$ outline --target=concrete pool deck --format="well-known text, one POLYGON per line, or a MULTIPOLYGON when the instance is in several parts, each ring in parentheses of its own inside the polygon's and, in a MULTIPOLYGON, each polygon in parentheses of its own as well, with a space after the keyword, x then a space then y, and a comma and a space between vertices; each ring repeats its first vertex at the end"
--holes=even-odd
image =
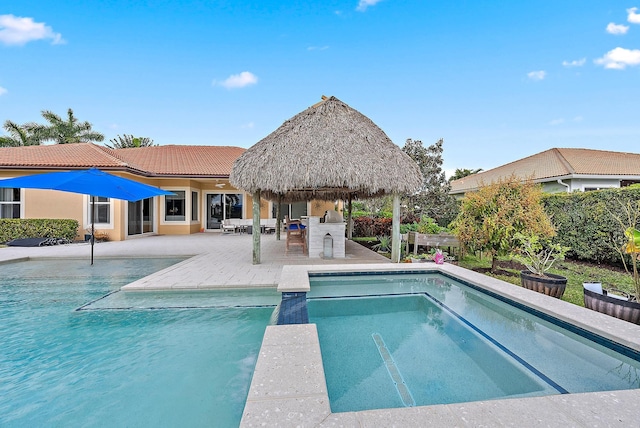
MULTIPOLYGON (((347 241, 346 258, 327 260, 319 258, 310 258, 302 254, 300 249, 292 249, 289 255, 285 256, 285 240, 276 241, 275 234, 261 235, 261 265, 252 265, 252 235, 242 234, 201 233, 191 235, 175 236, 148 236, 120 241, 96 243, 94 247, 94 263, 99 264, 102 258, 111 258, 188 257, 184 261, 127 285, 122 290, 129 291, 137 290, 200 289, 235 287, 277 287, 283 265, 316 264, 389 263, 388 259, 351 241, 347 241)), ((86 259, 89 266, 90 250, 90 243, 76 243, 72 244, 45 247, 10 247, 0 248, 0 263, 27 259, 48 258, 79 258, 86 259)))
MULTIPOLYGON (((441 426, 478 427, 482 426, 551 427, 635 427, 640 417, 640 389, 501 400, 344 413, 331 413, 315 324, 286 326, 267 326, 240 426, 342 426, 369 427, 392 426, 441 426)), ((398 265, 389 263, 387 259, 352 242, 347 243, 347 258, 340 260, 310 259, 297 253, 284 257, 284 240, 276 241, 274 235, 262 235, 262 265, 252 265, 251 235, 226 235, 214 233, 203 233, 186 236, 151 236, 116 242, 97 243, 95 247, 95 264, 104 258, 159 257, 189 257, 182 262, 123 287, 124 290, 197 289, 232 287, 272 287, 278 285, 291 291, 304 286, 308 271, 440 269, 515 300, 579 325, 640 351, 640 327, 452 265, 398 265)), ((24 248, 12 247, 0 248, 0 263, 39 258, 83 258, 89 266, 89 244, 83 243, 48 247, 24 248)))

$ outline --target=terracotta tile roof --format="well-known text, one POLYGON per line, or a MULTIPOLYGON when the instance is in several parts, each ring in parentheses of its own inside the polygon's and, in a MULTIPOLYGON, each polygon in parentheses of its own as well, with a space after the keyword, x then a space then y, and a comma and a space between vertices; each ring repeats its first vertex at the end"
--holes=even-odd
POLYGON ((538 182, 548 181, 552 179, 567 178, 571 176, 614 176, 623 178, 627 176, 640 177, 640 154, 586 149, 566 148, 554 148, 504 165, 496 168, 456 180, 451 182, 452 193, 461 193, 478 188, 482 182, 487 184, 512 175, 523 178, 531 177, 538 182))
POLYGON ((153 175, 211 176, 229 176, 234 162, 246 149, 228 146, 197 146, 175 145, 159 146, 110 150, 110 152, 116 157, 129 165, 153 175))
POLYGON ((90 143, 80 143, 76 144, 61 144, 19 147, 0 147, 0 169, 18 169, 22 168, 37 169, 63 169, 96 167, 100 168, 126 170, 139 175, 174 176, 224 177, 230 174, 234 162, 246 149, 227 146, 186 146, 174 145, 124 149, 111 149, 90 143))
POLYGON ((88 143, 81 143, 77 144, 63 144, 17 147, 4 147, 0 148, 0 168, 21 168, 85 168, 89 167, 114 168, 121 168, 126 166, 123 162, 108 153, 103 147, 88 143))

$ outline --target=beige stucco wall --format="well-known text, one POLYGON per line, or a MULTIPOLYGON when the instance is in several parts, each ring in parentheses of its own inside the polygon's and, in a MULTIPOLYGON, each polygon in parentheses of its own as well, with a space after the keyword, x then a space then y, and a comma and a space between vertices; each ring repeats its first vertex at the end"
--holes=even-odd
MULTIPOLYGON (((178 190, 185 191, 187 209, 186 221, 173 223, 164 221, 164 197, 155 197, 154 202, 154 230, 160 234, 184 235, 198 232, 206 226, 206 193, 244 193, 244 219, 252 218, 252 196, 232 187, 227 179, 146 178, 124 173, 115 172, 112 174, 168 190, 178 190), (191 191, 198 191, 198 221, 191 221, 191 191)), ((65 192, 47 190, 23 189, 23 218, 67 218, 79 221, 78 238, 82 238, 90 225, 87 221, 88 217, 88 196, 65 192)), ((106 234, 110 240, 123 240, 127 238, 127 201, 112 199, 111 204, 111 225, 96 225, 99 234, 106 234)), ((331 201, 311 201, 309 205, 309 215, 322 216, 328 210, 334 210, 335 204, 331 201)), ((260 218, 271 218, 271 213, 269 201, 261 200, 260 218)), ((0 171, 0 178, 9 178, 26 175, 25 171, 5 171, 0 171)), ((51 172, 40 169, 40 171, 29 171, 28 174, 51 172)))
POLYGON ((310 211, 309 215, 312 216, 320 216, 320 217, 324 216, 326 211, 335 209, 335 203, 332 201, 311 201, 310 206, 310 211))

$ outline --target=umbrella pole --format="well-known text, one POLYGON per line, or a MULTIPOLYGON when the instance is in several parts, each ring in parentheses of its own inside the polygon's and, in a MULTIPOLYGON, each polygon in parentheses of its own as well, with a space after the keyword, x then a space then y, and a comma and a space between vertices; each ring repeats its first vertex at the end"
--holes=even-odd
POLYGON ((95 196, 91 196, 91 265, 93 265, 94 257, 94 234, 95 228, 94 230, 95 210, 95 196))

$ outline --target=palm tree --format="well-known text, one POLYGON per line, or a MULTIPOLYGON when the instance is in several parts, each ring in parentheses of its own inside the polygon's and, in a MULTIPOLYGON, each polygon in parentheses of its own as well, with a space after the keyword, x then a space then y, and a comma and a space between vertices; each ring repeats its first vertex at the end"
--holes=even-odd
POLYGON ((113 149, 128 148, 143 147, 154 146, 154 141, 147 137, 135 137, 131 134, 131 135, 123 134, 123 136, 117 135, 116 138, 109 140, 114 145, 105 144, 106 147, 113 149))
POLYGON ((40 145, 43 140, 42 136, 32 130, 35 125, 31 123, 23 125, 19 125, 7 119, 2 127, 8 132, 9 136, 0 136, 0 147, 11 147, 35 145, 40 145))
POLYGON ((48 110, 41 111, 43 118, 51 125, 45 125, 33 124, 31 131, 39 135, 42 135, 45 140, 52 140, 59 144, 90 142, 100 142, 104 140, 104 135, 98 132, 92 131, 92 124, 86 121, 81 122, 75 117, 71 108, 68 108, 67 117, 65 121, 59 116, 48 110))

